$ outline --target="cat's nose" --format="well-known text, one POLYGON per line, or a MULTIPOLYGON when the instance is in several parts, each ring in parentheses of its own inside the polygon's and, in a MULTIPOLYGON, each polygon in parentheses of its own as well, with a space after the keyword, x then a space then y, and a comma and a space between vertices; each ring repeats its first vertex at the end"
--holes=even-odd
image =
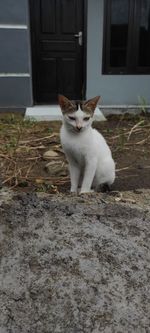
POLYGON ((76 125, 76 128, 79 132, 82 128, 82 126, 78 125, 77 127, 76 125))

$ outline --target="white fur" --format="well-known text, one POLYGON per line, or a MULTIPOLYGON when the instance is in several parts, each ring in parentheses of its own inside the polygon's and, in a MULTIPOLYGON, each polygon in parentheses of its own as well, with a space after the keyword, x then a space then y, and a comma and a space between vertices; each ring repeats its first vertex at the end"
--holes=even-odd
POLYGON ((72 114, 63 114, 63 123, 60 134, 61 142, 64 151, 69 164, 70 175, 71 181, 71 192, 77 192, 81 181, 81 188, 80 193, 85 193, 91 191, 91 187, 98 189, 99 185, 107 183, 109 185, 113 184, 115 177, 115 164, 112 158, 111 152, 103 136, 95 129, 91 128, 92 120, 92 116, 87 122, 83 118, 88 116, 80 109, 72 114), (69 116, 77 118, 75 120, 70 120, 69 116), (81 126, 81 130, 77 131, 77 126, 81 126))

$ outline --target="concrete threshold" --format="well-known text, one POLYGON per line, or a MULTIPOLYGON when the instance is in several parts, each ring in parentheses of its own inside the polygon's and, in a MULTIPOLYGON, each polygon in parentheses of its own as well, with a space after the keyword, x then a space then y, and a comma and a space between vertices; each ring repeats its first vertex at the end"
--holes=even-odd
MULTIPOLYGON (((62 120, 62 116, 61 111, 59 105, 37 105, 39 106, 28 107, 26 110, 25 115, 25 119, 30 119, 38 121, 49 121, 62 120)), ((101 121, 105 121, 106 119, 101 110, 97 107, 94 114, 94 120, 101 121)))

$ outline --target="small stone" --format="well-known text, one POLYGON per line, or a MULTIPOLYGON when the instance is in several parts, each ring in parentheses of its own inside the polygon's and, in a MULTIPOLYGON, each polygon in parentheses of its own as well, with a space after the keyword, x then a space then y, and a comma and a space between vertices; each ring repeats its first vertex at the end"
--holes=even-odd
POLYGON ((64 162, 60 161, 52 161, 48 163, 47 163, 45 167, 46 171, 48 172, 50 176, 55 176, 59 177, 62 176, 66 176, 68 173, 68 168, 66 164, 64 162))
POLYGON ((57 152, 56 154, 56 152, 52 150, 50 150, 46 151, 43 155, 43 159, 46 160, 53 159, 54 158, 58 158, 59 156, 57 152))
POLYGON ((35 180, 36 184, 43 184, 44 182, 44 180, 40 178, 38 178, 35 180))

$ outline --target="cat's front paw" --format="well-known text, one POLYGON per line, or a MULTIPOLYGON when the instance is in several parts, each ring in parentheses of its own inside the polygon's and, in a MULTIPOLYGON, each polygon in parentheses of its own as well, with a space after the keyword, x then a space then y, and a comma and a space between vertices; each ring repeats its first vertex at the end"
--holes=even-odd
POLYGON ((86 190, 81 190, 79 193, 80 195, 85 194, 93 193, 95 191, 91 189, 89 190, 84 189, 86 190))
POLYGON ((70 192, 72 194, 77 194, 77 190, 73 189, 71 189, 70 192))

